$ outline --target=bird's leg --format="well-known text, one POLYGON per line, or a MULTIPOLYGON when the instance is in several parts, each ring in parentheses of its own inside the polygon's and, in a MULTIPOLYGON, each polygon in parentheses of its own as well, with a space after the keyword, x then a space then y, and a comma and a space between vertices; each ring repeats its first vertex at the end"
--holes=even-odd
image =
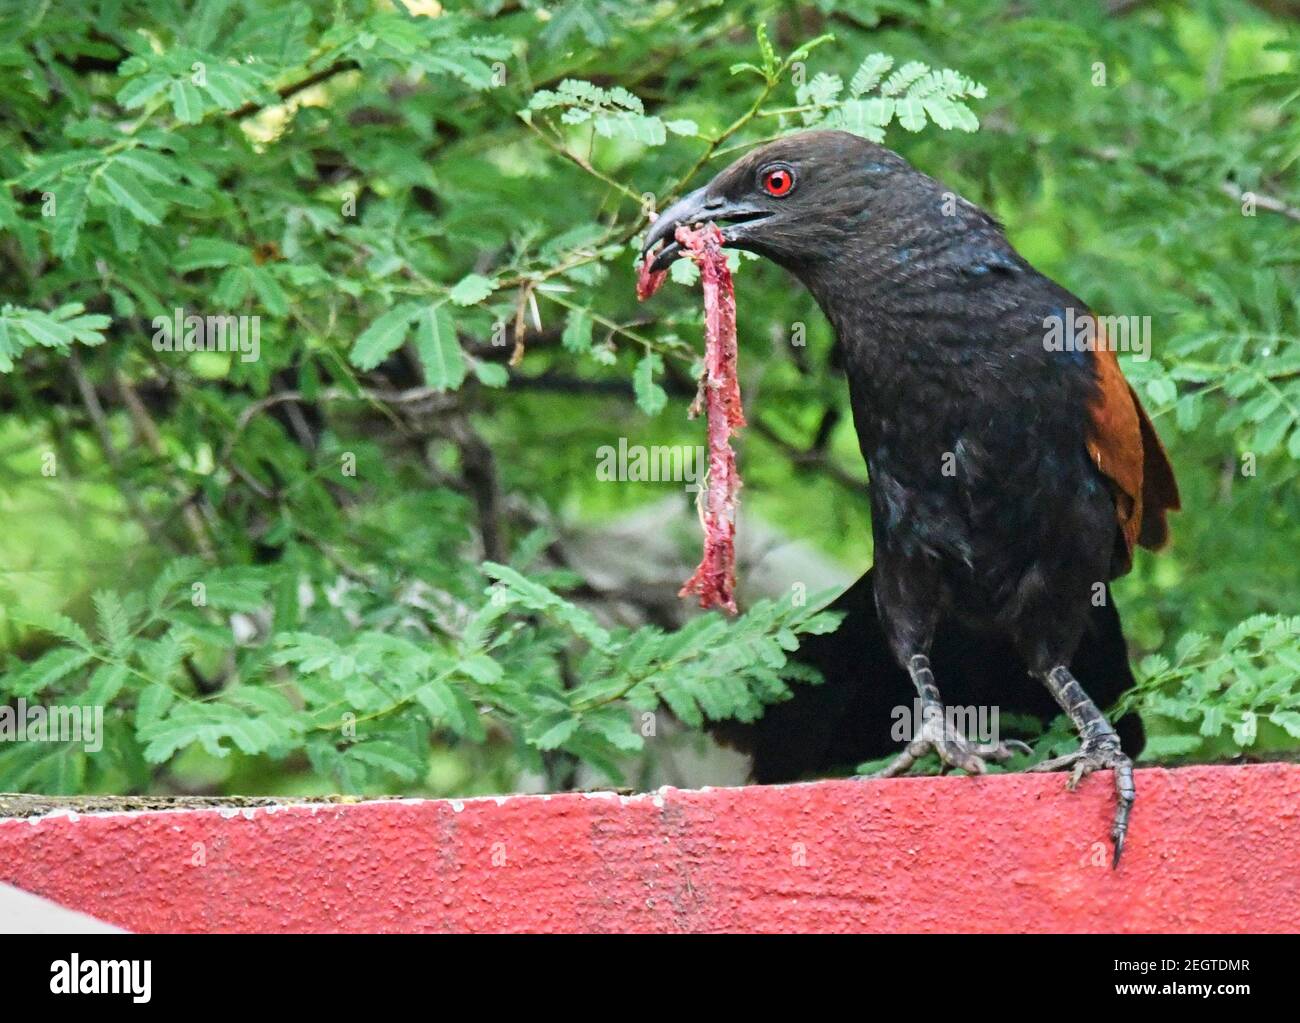
POLYGON ((1114 773, 1117 803, 1111 835, 1114 849, 1113 866, 1119 865, 1135 795, 1132 760, 1122 752, 1120 741, 1115 731, 1066 667, 1062 665, 1054 668, 1042 678, 1079 733, 1082 745, 1078 751, 1032 766, 1029 771, 1052 771, 1070 769, 1071 773, 1067 786, 1072 791, 1084 777, 1097 770, 1111 769, 1114 773))
POLYGON ((945 712, 927 655, 915 654, 908 660, 907 669, 920 698, 922 721, 914 736, 901 753, 874 777, 893 777, 907 772, 916 761, 932 750, 947 768, 959 768, 971 774, 985 773, 987 761, 1001 763, 1011 758, 1015 752, 1029 752, 1029 747, 1015 740, 981 745, 974 744, 955 728, 948 728, 945 712))

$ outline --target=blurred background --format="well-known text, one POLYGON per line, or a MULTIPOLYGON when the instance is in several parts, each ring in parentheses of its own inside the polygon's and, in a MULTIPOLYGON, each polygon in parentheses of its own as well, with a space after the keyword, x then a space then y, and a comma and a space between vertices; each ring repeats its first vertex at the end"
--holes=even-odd
POLYGON ((687 263, 648 306, 634 301, 634 260, 648 211, 701 184, 755 142, 809 126, 837 126, 881 140, 1001 220, 1024 257, 1105 314, 1151 317, 1150 358, 1120 358, 1168 446, 1184 495, 1170 547, 1115 584, 1140 684, 1122 703, 1144 715, 1150 761, 1292 756, 1300 747, 1300 346, 1297 341, 1300 252, 1300 3, 926 0, 690 3, 602 0, 448 2, 0 2, 0 329, 0 698, 14 715, 33 706, 102 708, 102 748, 0 733, 0 790, 58 793, 481 793, 597 784, 735 784, 747 765, 705 736, 707 721, 752 718, 812 678, 788 654, 836 622, 817 610, 872 562, 864 472, 828 325, 805 291, 773 265, 736 260, 741 382, 750 424, 741 434, 741 617, 701 614, 675 594, 700 552, 690 465, 705 432, 687 417, 702 351, 702 306, 687 263))

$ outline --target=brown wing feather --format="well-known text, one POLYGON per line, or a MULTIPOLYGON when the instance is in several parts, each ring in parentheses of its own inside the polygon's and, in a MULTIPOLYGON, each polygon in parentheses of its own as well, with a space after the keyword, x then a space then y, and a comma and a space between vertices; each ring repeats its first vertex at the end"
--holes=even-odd
POLYGON ((1120 534, 1113 574, 1121 575, 1131 567, 1133 548, 1137 545, 1155 549, 1168 541, 1167 512, 1181 507, 1178 488, 1169 460, 1152 424, 1133 389, 1124 378, 1115 353, 1109 349, 1098 322, 1097 345, 1093 354, 1098 388, 1090 409, 1090 428, 1086 443, 1090 457, 1113 487, 1120 534))

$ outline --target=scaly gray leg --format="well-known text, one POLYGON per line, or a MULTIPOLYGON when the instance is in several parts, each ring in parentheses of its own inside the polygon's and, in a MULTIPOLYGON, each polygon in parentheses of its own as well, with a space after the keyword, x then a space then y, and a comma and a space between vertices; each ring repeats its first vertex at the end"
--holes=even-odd
POLYGON ((985 773, 986 761, 1001 763, 1011 758, 1015 752, 1029 752, 1029 747, 1016 740, 980 746, 973 744, 962 734, 946 727, 944 709, 927 656, 918 654, 909 659, 907 667, 922 704, 922 722, 918 732, 899 755, 888 765, 873 776, 887 778, 906 773, 916 761, 932 750, 948 768, 959 768, 971 774, 985 773))
POLYGON ((1113 769, 1117 800, 1116 811, 1111 835, 1114 847, 1112 867, 1117 867, 1121 857, 1136 792, 1133 777, 1133 762, 1122 752, 1119 738, 1105 717, 1092 702, 1066 667, 1062 665, 1052 669, 1043 679, 1056 700, 1069 717, 1080 734, 1081 748, 1073 753, 1030 767, 1029 771, 1051 771, 1072 769, 1067 786, 1072 792, 1082 779, 1095 770, 1113 769))

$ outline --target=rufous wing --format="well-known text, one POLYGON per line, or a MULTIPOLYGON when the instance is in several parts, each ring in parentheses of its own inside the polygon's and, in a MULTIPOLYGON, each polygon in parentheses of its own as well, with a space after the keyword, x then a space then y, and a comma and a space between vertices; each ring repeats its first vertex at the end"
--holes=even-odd
POLYGON ((1180 497, 1174 472, 1154 427, 1133 390, 1124 377, 1115 352, 1111 351, 1100 328, 1093 356, 1098 388, 1089 410, 1089 431, 1086 443, 1090 458, 1113 487, 1120 534, 1113 574, 1122 575, 1131 567, 1133 550, 1137 544, 1155 550, 1168 540, 1167 512, 1180 508, 1180 497))

